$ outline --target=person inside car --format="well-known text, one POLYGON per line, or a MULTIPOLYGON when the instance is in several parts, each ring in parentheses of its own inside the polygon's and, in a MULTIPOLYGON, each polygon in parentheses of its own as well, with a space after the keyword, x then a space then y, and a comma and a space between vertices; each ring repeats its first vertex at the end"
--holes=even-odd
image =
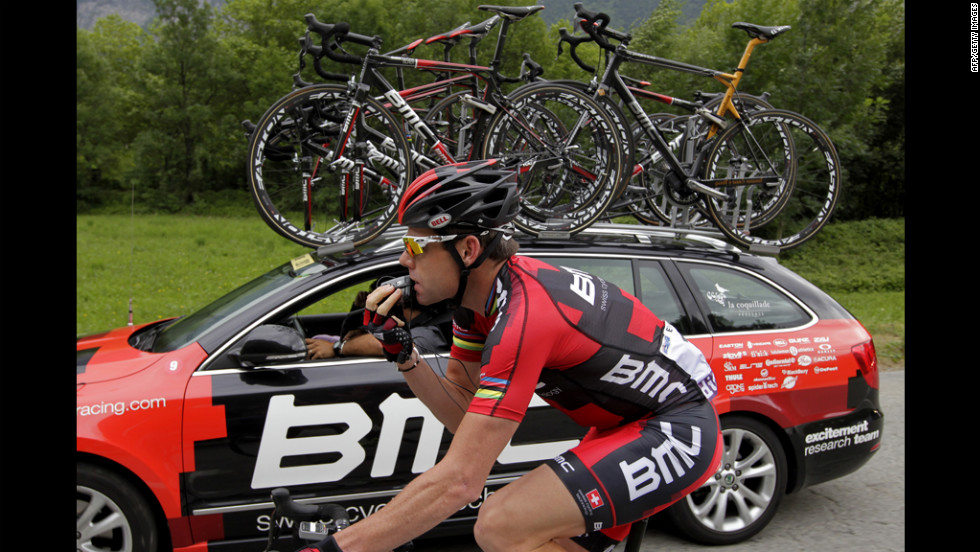
POLYGON ((406 188, 399 206, 399 222, 408 227, 400 263, 408 268, 417 301, 426 305, 452 298, 455 305, 452 353, 444 375, 431 369, 419 353, 410 333, 389 316, 402 291, 383 285, 369 294, 366 306, 371 318, 368 327, 415 393, 454 435, 448 451, 436 465, 418 476, 377 513, 301 551, 357 552, 391 550, 434 527, 482 493, 489 472, 522 421, 533 392, 589 430, 578 445, 490 495, 480 509, 473 533, 479 546, 486 551, 565 550, 607 551, 626 536, 632 523, 648 517, 696 489, 716 471, 723 449, 718 417, 709 399, 717 392, 713 374, 701 352, 629 294, 606 281, 578 270, 559 268, 516 253, 511 224, 520 209, 515 171, 501 169, 493 159, 435 168, 423 174, 406 188))
MULTIPOLYGON (((368 294, 365 290, 356 295, 351 311, 341 330, 342 336, 317 335, 306 339, 307 359, 325 359, 339 357, 384 356, 384 352, 380 342, 361 326, 350 329, 346 329, 354 319, 361 320, 368 294)), ((431 352, 448 348, 449 343, 447 337, 440 327, 452 317, 444 303, 428 307, 420 306, 409 298, 396 307, 392 317, 402 323, 407 323, 414 341, 422 351, 431 352)))

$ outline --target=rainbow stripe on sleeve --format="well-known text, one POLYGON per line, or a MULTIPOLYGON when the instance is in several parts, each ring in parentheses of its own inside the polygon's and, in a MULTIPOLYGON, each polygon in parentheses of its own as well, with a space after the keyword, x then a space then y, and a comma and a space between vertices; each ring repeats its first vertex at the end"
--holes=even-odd
POLYGON ((481 377, 481 385, 475 394, 475 397, 484 399, 499 400, 503 398, 507 387, 509 384, 509 380, 489 377, 481 377))
POLYGON ((453 340, 453 345, 465 351, 482 352, 485 344, 485 336, 480 334, 466 331, 454 325, 453 340))

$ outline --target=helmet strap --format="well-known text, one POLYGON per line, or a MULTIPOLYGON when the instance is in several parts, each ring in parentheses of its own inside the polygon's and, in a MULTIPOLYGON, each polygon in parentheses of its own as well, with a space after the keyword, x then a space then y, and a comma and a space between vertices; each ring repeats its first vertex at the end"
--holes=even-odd
POLYGON ((457 292, 452 301, 452 306, 461 306, 463 296, 465 292, 470 271, 479 267, 486 259, 489 255, 489 251, 495 247, 503 235, 502 231, 497 233, 470 266, 465 265, 454 245, 448 248, 451 255, 460 267, 460 278, 457 292))

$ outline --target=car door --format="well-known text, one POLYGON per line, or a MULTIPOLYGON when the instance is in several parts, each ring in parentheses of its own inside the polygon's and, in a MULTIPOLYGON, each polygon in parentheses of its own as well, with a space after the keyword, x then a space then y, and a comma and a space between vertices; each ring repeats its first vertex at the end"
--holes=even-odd
MULTIPOLYGON (((187 390, 188 408, 185 414, 185 467, 180 480, 195 540, 249 539, 260 544, 271 513, 270 490, 286 486, 294 497, 317 502, 329 501, 343 504, 354 522, 376 511, 418 474, 432 466, 448 448, 451 435, 412 393, 392 364, 379 357, 348 358, 320 360, 296 360, 235 368, 234 362, 215 360, 212 369, 195 374, 187 390)), ((528 413, 529 424, 524 424, 497 462, 483 495, 577 443, 582 429, 556 418, 557 412, 536 399, 528 413)), ((481 499, 461 510, 447 526, 470 524, 482 503, 481 499)), ((434 370, 445 371, 448 350, 425 356, 434 370)), ((265 322, 289 324, 292 312, 278 312, 265 322)), ((321 321, 330 315, 309 315, 301 325, 307 332, 319 331, 308 327, 313 319, 321 321)), ((379 272, 367 272, 359 281, 364 282, 379 276, 379 272)), ((315 293, 300 306, 323 301, 315 293)), ((325 284, 323 295, 341 292, 325 284)), ((239 348, 231 344, 226 355, 239 348)))

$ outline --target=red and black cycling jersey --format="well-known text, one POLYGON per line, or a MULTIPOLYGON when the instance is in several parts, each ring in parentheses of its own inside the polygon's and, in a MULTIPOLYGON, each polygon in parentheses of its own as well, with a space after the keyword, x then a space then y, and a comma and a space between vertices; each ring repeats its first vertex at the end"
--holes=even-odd
POLYGON ((574 269, 556 267, 530 257, 514 256, 500 269, 484 313, 473 313, 472 320, 455 319, 452 357, 471 362, 481 362, 481 380, 468 411, 521 421, 533 392, 583 426, 606 428, 669 411, 674 406, 711 399, 716 390, 713 373, 700 351, 668 324, 658 318, 635 297, 599 277, 574 269))

